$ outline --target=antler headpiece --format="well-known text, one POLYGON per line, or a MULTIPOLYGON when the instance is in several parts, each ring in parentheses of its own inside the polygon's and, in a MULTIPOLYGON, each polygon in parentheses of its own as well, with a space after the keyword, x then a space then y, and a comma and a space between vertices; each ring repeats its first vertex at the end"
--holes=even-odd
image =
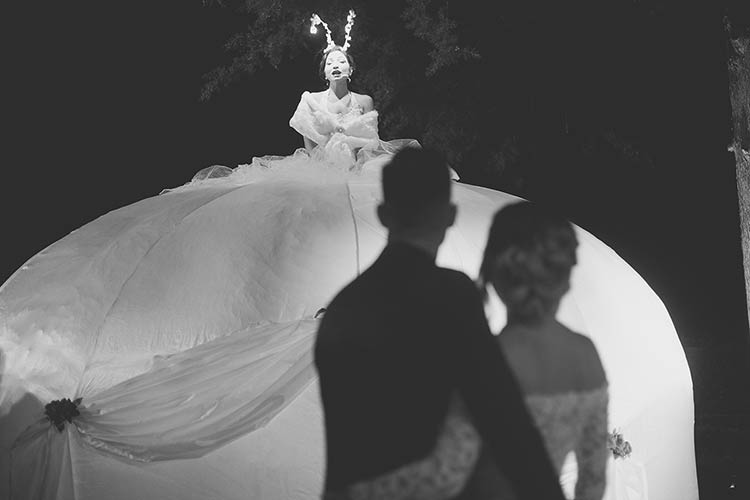
MULTIPOLYGON (((312 14, 311 21, 310 31, 313 35, 317 33, 317 26, 322 25, 326 31, 327 45, 323 52, 326 52, 336 45, 332 40, 331 31, 328 26, 317 14, 312 14)), ((347 18, 347 23, 345 27, 345 41, 342 47, 342 51, 347 51, 350 45, 351 37, 351 29, 354 23, 354 19, 356 16, 354 10, 350 9, 347 18)))

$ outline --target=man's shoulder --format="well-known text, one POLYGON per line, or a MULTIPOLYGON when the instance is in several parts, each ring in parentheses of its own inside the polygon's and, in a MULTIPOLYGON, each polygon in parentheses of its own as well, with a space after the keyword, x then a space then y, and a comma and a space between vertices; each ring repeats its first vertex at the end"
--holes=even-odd
POLYGON ((355 307, 364 305, 363 297, 372 293, 368 272, 366 271, 355 278, 347 284, 333 297, 328 306, 328 310, 334 309, 338 306, 355 307))
POLYGON ((329 303, 328 307, 329 309, 339 303, 345 302, 351 297, 357 295, 358 291, 360 287, 358 283, 359 277, 357 277, 342 288, 335 294, 329 303))
POLYGON ((467 275, 461 271, 449 268, 437 267, 435 275, 437 279, 447 292, 453 291, 466 292, 470 290, 472 291, 476 291, 476 283, 467 275))
MULTIPOLYGON (((408 294, 418 293, 421 289, 427 296, 436 297, 471 299, 478 298, 479 294, 475 282, 463 272, 449 268, 435 267, 431 272, 418 274, 405 277, 403 283, 398 288, 408 294)), ((385 289, 394 287, 393 280, 381 280, 383 269, 370 268, 341 289, 335 296, 329 304, 328 311, 339 309, 353 309, 366 308, 375 304, 390 300, 391 296, 385 289)))
POLYGON ((459 270, 443 267, 437 266, 436 271, 447 279, 452 279, 471 283, 472 281, 467 274, 459 270))

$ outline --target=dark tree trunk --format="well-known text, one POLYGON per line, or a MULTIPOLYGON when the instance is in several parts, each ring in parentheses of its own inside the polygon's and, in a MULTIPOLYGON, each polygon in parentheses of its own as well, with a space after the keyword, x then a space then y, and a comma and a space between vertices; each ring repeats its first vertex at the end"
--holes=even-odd
POLYGON ((742 28, 732 26, 729 19, 725 19, 725 25, 729 46, 728 60, 730 95, 732 114, 733 141, 728 149, 734 153, 736 164, 736 172, 740 217, 740 221, 743 252, 746 297, 748 308, 748 319, 750 323, 750 28, 746 25, 742 28))

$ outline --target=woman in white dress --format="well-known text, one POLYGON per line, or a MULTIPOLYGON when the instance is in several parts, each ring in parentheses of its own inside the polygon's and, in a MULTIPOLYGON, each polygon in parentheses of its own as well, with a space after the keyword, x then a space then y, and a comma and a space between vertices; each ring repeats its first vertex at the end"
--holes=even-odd
POLYGON ((336 166, 343 170, 351 170, 360 169, 364 162, 381 153, 393 153, 396 149, 414 141, 399 141, 390 146, 378 138, 378 113, 374 108, 373 100, 370 96, 352 92, 348 85, 354 72, 354 62, 352 56, 340 46, 333 45, 323 53, 320 64, 320 74, 328 83, 328 89, 317 92, 303 92, 297 108, 289 123, 303 138, 306 151, 312 159, 336 166))
MULTIPOLYGON (((348 86, 355 69, 355 64, 351 55, 338 46, 334 46, 324 52, 320 62, 320 76, 328 82, 328 89, 318 92, 305 92, 299 106, 307 105, 319 122, 328 126, 312 132, 311 137, 303 135, 306 150, 311 153, 318 145, 325 146, 334 134, 342 134, 353 119, 374 110, 373 100, 370 96, 351 92, 348 86), (327 128, 327 134, 322 133, 327 128)), ((292 119, 290 123, 295 128, 300 128, 309 132, 297 117, 292 119)))
MULTIPOLYGON (((608 383, 597 351, 590 339, 571 330, 557 320, 556 315, 561 300, 570 287, 571 270, 576 263, 577 238, 572 225, 563 218, 546 212, 528 201, 505 206, 494 216, 480 271, 480 283, 485 293, 491 286, 507 308, 507 323, 500 333, 498 340, 520 385, 530 411, 541 433, 553 464, 560 473, 567 455, 574 452, 578 473, 575 489, 575 500, 599 500, 604 496, 608 455, 607 438, 608 383)), ((468 493, 473 498, 509 498, 503 481, 488 461, 481 459, 468 493)))

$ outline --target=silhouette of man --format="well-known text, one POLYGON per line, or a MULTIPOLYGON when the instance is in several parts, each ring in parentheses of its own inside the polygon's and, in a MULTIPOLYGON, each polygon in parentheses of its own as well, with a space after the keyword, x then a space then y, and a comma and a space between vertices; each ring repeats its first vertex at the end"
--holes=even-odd
POLYGON ((329 498, 347 498, 347 488, 354 483, 371 479, 431 454, 454 395, 458 392, 487 449, 513 486, 519 498, 531 500, 564 499, 559 483, 539 436, 526 409, 521 393, 487 324, 479 291, 471 279, 461 272, 437 267, 434 260, 448 228, 454 223, 457 210, 450 200, 451 184, 448 167, 437 153, 424 149, 408 148, 398 152, 382 172, 383 201, 376 211, 381 222, 388 230, 388 244, 375 263, 347 286, 331 302, 320 324, 315 347, 315 361, 319 376, 325 420, 327 455, 325 491, 329 498))

